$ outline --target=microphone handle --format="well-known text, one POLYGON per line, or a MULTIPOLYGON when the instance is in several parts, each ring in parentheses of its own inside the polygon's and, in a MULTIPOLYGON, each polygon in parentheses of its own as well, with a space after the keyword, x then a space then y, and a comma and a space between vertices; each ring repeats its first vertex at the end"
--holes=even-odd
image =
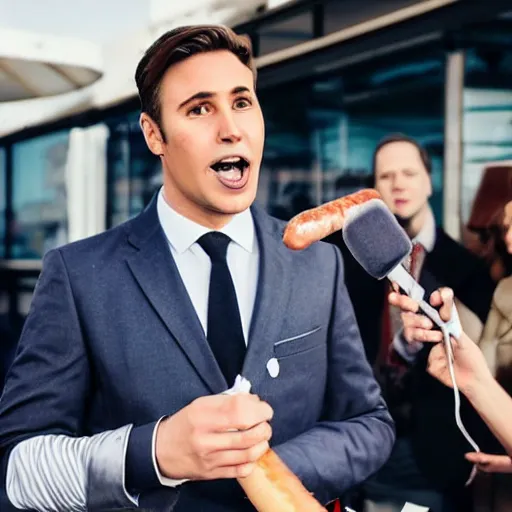
POLYGON ((439 327, 447 332, 451 336, 457 339, 461 336, 462 329, 458 313, 455 304, 452 304, 452 310, 450 320, 446 322, 442 320, 440 316, 438 311, 434 308, 427 302, 424 300, 419 301, 419 306, 425 315, 429 318, 439 327))
POLYGON ((456 339, 460 337, 462 330, 458 314, 454 303, 453 305, 451 317, 448 323, 442 320, 437 310, 430 305, 424 298, 425 290, 400 263, 386 276, 391 282, 396 282, 404 293, 416 301, 424 314, 434 322, 434 324, 442 329, 446 329, 447 332, 456 339))

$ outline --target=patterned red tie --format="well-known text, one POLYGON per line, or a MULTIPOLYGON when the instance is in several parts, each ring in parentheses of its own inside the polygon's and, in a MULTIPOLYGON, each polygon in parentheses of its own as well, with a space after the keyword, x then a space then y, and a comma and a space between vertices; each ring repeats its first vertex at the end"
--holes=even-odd
POLYGON ((421 270, 423 263, 425 254, 425 250, 422 244, 418 243, 414 243, 413 246, 410 258, 409 269, 410 274, 418 281, 421 270))
MULTIPOLYGON (((405 366, 405 363, 391 347, 394 336, 401 326, 401 322, 400 311, 396 308, 390 305, 388 301, 388 294, 393 290, 389 282, 385 289, 385 293, 384 308, 382 320, 381 360, 383 359, 386 365, 395 366, 405 366)), ((424 261, 425 249, 420 243, 414 243, 410 256, 403 264, 417 281, 424 261)))

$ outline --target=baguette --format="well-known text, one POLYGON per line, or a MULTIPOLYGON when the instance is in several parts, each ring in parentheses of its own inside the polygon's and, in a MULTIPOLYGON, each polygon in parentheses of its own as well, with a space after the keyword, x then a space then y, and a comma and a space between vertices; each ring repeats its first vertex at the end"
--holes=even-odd
POLYGON ((258 461, 254 470, 249 476, 238 479, 247 496, 258 512, 327 512, 325 508, 309 493, 297 477, 285 464, 273 450, 269 449, 258 461))

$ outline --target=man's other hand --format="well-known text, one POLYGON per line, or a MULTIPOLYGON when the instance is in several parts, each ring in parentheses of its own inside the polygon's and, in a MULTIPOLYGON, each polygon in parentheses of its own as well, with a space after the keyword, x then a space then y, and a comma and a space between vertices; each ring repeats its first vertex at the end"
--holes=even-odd
MULTIPOLYGON (((403 333, 405 339, 408 343, 425 342, 436 343, 442 341, 443 337, 441 332, 437 330, 433 330, 434 326, 433 322, 424 315, 419 313, 419 305, 415 300, 407 296, 392 291, 389 296, 389 303, 402 309, 403 333)), ((450 320, 454 297, 453 292, 450 288, 441 288, 433 292, 430 298, 430 304, 434 307, 439 308, 439 313, 443 321, 450 320)))
POLYGON ((273 409, 256 395, 243 393, 234 395, 217 395, 198 398, 186 407, 161 422, 157 430, 156 447, 156 458, 159 469, 163 476, 174 479, 208 480, 212 479, 244 477, 251 473, 255 463, 269 448, 268 442, 272 432, 269 423, 273 415, 273 409))

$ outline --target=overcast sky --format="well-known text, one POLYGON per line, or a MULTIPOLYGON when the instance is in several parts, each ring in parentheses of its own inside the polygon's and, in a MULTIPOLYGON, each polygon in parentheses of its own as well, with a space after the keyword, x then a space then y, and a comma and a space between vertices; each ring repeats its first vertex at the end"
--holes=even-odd
POLYGON ((0 0, 0 27, 26 30, 42 33, 50 33, 54 35, 72 36, 93 41, 99 43, 109 42, 119 36, 147 26, 149 19, 149 8, 150 0, 0 0))

